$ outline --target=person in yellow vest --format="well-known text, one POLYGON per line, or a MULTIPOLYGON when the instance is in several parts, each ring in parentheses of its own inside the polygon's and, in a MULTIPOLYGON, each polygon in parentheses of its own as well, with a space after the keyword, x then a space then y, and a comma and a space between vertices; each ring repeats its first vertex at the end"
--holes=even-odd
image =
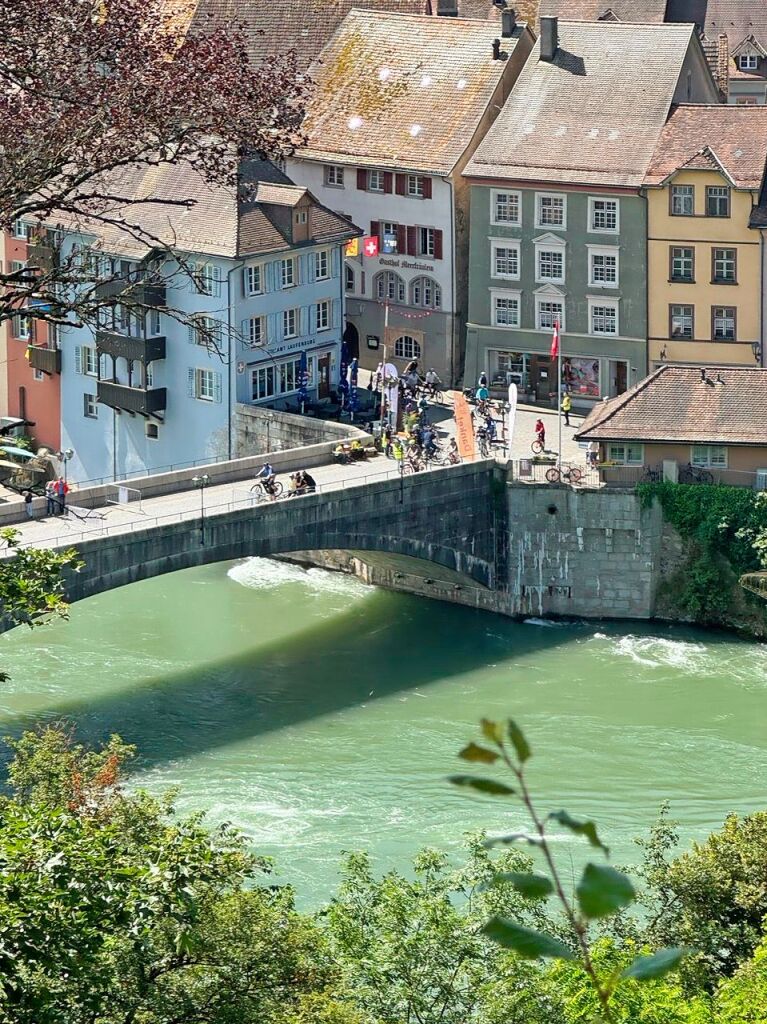
POLYGON ((565 419, 565 423, 568 427, 570 424, 569 417, 572 406, 570 395, 566 392, 563 397, 561 406, 565 419))

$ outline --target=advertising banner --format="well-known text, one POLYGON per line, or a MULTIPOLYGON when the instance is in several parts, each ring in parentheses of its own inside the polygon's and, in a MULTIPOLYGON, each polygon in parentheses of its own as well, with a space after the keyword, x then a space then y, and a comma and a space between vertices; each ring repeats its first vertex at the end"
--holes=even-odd
POLYGON ((462 459, 473 459, 475 455, 475 441, 471 411, 467 400, 464 395, 456 392, 454 396, 454 410, 458 449, 459 454, 462 459))
POLYGON ((390 363, 386 363, 383 367, 383 393, 389 413, 389 423, 395 430, 397 425, 399 390, 399 373, 396 366, 390 363))
POLYGON ((511 457, 518 397, 518 391, 516 383, 510 383, 508 390, 508 404, 509 406, 507 420, 507 439, 509 457, 511 457))

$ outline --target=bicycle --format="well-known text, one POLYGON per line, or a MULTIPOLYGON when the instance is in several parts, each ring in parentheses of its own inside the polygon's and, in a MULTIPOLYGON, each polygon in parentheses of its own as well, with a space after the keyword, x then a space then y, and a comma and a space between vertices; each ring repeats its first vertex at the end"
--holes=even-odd
POLYGON ((431 385, 425 382, 420 382, 416 390, 417 397, 423 395, 430 401, 437 405, 443 405, 445 400, 441 389, 441 385, 431 385))
POLYGON ((582 480, 583 472, 579 467, 571 466, 564 468, 553 466, 546 471, 545 477, 547 481, 552 484, 558 483, 562 481, 568 482, 571 484, 577 484, 582 480))
POLYGON ((546 449, 545 447, 545 443, 539 439, 535 439, 531 444, 531 451, 536 455, 544 453, 546 449))
POLYGON ((646 467, 643 475, 641 478, 641 482, 660 482, 662 479, 662 470, 657 468, 646 467))
POLYGON ((678 478, 680 483, 693 483, 712 484, 714 480, 713 474, 707 470, 694 466, 690 462, 685 466, 680 469, 678 478))
POLYGON ((258 502, 279 498, 283 493, 284 488, 282 483, 278 480, 272 481, 272 491, 267 490, 263 483, 258 481, 250 487, 250 492, 258 502))

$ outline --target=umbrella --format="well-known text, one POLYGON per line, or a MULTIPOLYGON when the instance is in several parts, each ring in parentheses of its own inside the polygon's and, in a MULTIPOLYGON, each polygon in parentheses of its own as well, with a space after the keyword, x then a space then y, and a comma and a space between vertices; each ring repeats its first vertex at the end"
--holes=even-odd
POLYGON ((308 365, 306 352, 302 351, 300 356, 299 371, 299 380, 298 399, 302 414, 305 405, 308 400, 308 365))
POLYGON ((344 408, 347 403, 349 392, 349 383, 347 377, 349 362, 349 355, 347 343, 342 341, 340 358, 339 379, 339 390, 341 393, 341 403, 344 408))
POLYGON ((0 451, 7 455, 11 455, 23 459, 31 459, 35 457, 35 453, 21 448, 3 445, 0 449, 0 451))
POLYGON ((349 406, 352 419, 354 418, 354 414, 359 405, 357 388, 358 378, 358 361, 355 357, 351 362, 349 369, 350 390, 349 399, 349 406))

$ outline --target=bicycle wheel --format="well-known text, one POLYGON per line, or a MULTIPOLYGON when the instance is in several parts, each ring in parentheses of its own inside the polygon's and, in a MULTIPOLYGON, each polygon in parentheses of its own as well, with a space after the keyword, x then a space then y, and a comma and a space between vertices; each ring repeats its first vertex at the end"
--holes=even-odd
POLYGON ((569 478, 571 483, 576 484, 580 482, 582 478, 583 474, 581 469, 576 467, 571 467, 569 471, 569 478))
POLYGON ((700 470, 698 474, 698 482, 705 484, 713 484, 714 480, 713 474, 707 470, 700 470))
POLYGON ((534 454, 541 454, 545 450, 543 443, 538 440, 534 440, 531 445, 531 449, 534 454))
POLYGON ((442 392, 439 388, 433 389, 432 399, 435 403, 440 406, 444 404, 444 396, 442 392))
POLYGON ((266 498, 265 491, 260 483, 256 483, 250 487, 250 492, 254 501, 258 503, 263 502, 266 498))
POLYGON ((552 466, 546 472, 545 477, 548 482, 553 484, 560 482, 561 478, 560 470, 552 466))
POLYGON ((284 489, 283 485, 279 480, 275 480, 273 484, 273 497, 277 498, 281 496, 284 489))

